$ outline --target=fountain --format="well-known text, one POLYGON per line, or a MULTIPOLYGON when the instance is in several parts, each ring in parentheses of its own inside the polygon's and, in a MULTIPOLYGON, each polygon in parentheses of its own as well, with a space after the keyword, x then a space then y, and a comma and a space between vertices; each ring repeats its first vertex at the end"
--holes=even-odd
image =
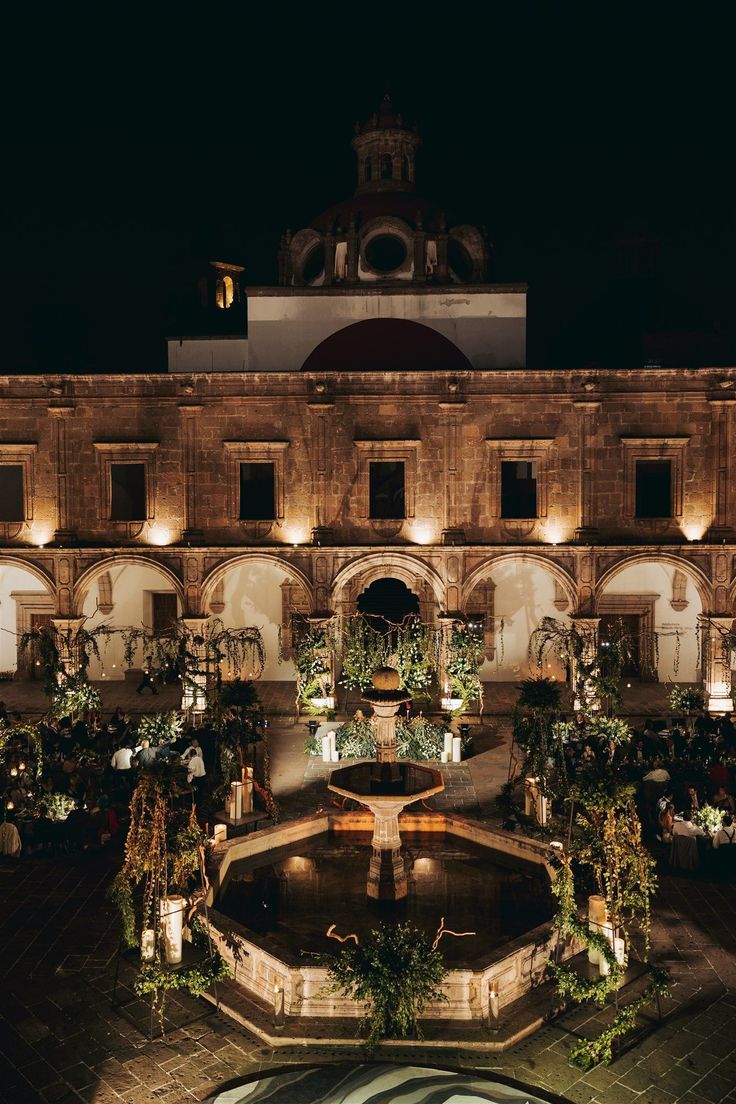
POLYGON ((399 689, 399 673, 392 668, 381 668, 373 674, 373 690, 365 692, 362 699, 374 708, 372 721, 375 733, 376 760, 338 769, 331 773, 328 789, 344 797, 355 800, 369 809, 374 818, 372 850, 367 882, 368 897, 383 901, 399 900, 407 896, 407 876, 399 829, 399 816, 406 806, 442 791, 445 785, 439 770, 409 762, 398 764, 396 753, 396 715, 400 706, 412 698, 408 692, 399 689))

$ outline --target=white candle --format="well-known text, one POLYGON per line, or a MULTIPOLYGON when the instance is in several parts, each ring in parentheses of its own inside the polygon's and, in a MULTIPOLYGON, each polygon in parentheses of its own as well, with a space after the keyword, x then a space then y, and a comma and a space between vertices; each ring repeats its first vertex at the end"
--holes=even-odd
POLYGON ((608 976, 610 973, 610 966, 607 960, 601 954, 599 961, 599 970, 600 976, 608 976))
POLYGON ((625 962, 625 941, 623 938, 615 937, 614 940, 613 947, 617 963, 623 966, 625 962))
POLYGON ((331 743, 329 734, 322 737, 322 758, 323 762, 328 763, 331 761, 331 743))
POLYGON ((251 813, 253 809, 253 782, 249 777, 243 789, 243 813, 251 813))
POLYGON ((451 752, 446 750, 441 751, 441 763, 446 764, 450 762, 451 752))
POLYGON ((144 929, 142 933, 141 946, 141 957, 142 961, 153 961, 155 952, 155 933, 154 929, 144 929))
POLYGON ((588 914, 589 920, 601 924, 607 923, 607 914, 605 898, 601 895, 591 895, 588 899, 588 914))
POLYGON ((334 730, 333 730, 328 734, 330 742, 330 749, 331 761, 336 761, 336 734, 334 730))
POLYGON ((462 754, 462 742, 459 736, 452 737, 452 763, 460 763, 462 754))
MULTIPOLYGON (((593 965, 598 965, 600 958, 600 953, 598 949, 592 945, 589 945, 588 950, 588 961, 593 965)), ((588 925, 589 931, 596 934, 600 932, 600 926, 594 921, 590 921, 588 925)))
POLYGON ((452 754, 453 746, 453 733, 450 731, 446 731, 444 734, 444 751, 447 753, 448 757, 447 761, 449 762, 452 754))
POLYGON ((331 750, 331 762, 339 762, 339 753, 336 748, 331 750))
POLYGON ((227 837, 227 826, 224 824, 215 824, 213 836, 215 844, 217 844, 226 841, 227 837))
POLYGON ((547 798, 541 794, 537 792, 537 802, 536 813, 538 822, 541 826, 545 826, 547 822, 548 808, 547 798))
POLYGON ((172 895, 163 899, 160 903, 160 909, 164 939, 166 962, 170 964, 179 964, 182 960, 183 924, 184 911, 187 904, 187 899, 179 895, 172 895))
POLYGON ((242 817, 243 795, 243 791, 244 787, 242 782, 233 782, 231 785, 231 790, 232 800, 234 804, 234 812, 232 818, 236 821, 242 817))
POLYGON ((489 1019, 492 1024, 498 1023, 499 1015, 499 993, 492 985, 489 991, 489 1019))

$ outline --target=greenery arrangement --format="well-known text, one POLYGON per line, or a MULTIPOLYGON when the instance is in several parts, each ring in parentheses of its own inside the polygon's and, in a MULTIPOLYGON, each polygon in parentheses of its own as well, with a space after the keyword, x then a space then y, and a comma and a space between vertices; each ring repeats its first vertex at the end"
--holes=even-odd
POLYGON ((447 973, 442 956, 426 934, 408 922, 395 925, 384 924, 372 931, 365 943, 345 943, 335 955, 324 956, 322 960, 328 971, 329 981, 325 992, 338 994, 367 1004, 367 1015, 361 1023, 362 1032, 367 1036, 367 1045, 372 1049, 382 1038, 405 1038, 413 1034, 417 1039, 423 1039, 419 1019, 429 1001, 447 1001, 441 984, 447 973))
POLYGON ((17 758, 27 761, 28 755, 18 746, 24 742, 34 762, 34 772, 36 779, 41 776, 43 765, 43 742, 37 725, 23 724, 9 726, 0 723, 0 766, 4 765, 11 753, 17 758))
POLYGON ((614 748, 628 743, 631 738, 631 731, 629 725, 623 719, 598 714, 591 717, 586 721, 585 730, 587 737, 598 742, 601 748, 607 747, 614 748))
POLYGON ((76 718, 80 716, 88 715, 90 711, 99 711, 102 705, 100 693, 94 686, 87 682, 81 674, 63 676, 53 692, 51 706, 49 712, 54 716, 60 718, 76 718))
MULTIPOLYGON (((570 794, 577 806, 576 833, 572 838, 570 851, 561 856, 553 885, 557 906, 554 926, 561 936, 573 935, 586 946, 595 948, 608 965, 608 975, 586 980, 570 966, 553 961, 549 963, 559 996, 584 1003, 591 1002, 601 1006, 619 988, 635 929, 642 935, 645 961, 648 955, 650 924, 650 900, 656 888, 655 863, 642 843, 641 828, 634 803, 634 787, 617 781, 609 769, 592 767, 581 774, 570 794), (608 921, 615 932, 624 939, 624 962, 619 964, 607 936, 590 930, 577 912, 575 870, 583 882, 586 892, 594 891, 605 898, 608 921)), ((586 1070, 599 1061, 610 1061, 613 1041, 630 1030, 643 1006, 666 991, 665 975, 657 973, 639 1000, 618 1010, 612 1022, 597 1038, 580 1040, 571 1052, 570 1061, 586 1070)))
POLYGON ((216 705, 219 710, 225 710, 235 708, 242 710, 260 709, 260 703, 255 683, 250 680, 236 679, 221 683, 216 698, 216 705))
POLYGON ((449 683, 450 697, 461 700, 462 704, 455 712, 459 715, 467 710, 471 702, 478 701, 482 704, 482 685, 480 679, 480 670, 484 661, 483 637, 474 629, 458 621, 452 628, 445 645, 444 670, 449 683))
MULTIPOLYGON (((445 727, 418 716, 407 721, 400 717, 396 721, 397 758, 413 760, 439 760, 444 746, 445 727)), ((360 715, 335 729, 335 744, 342 759, 374 758, 375 754, 375 740, 371 720, 360 715)), ((305 753, 317 756, 322 754, 321 739, 315 735, 305 741, 305 753)))
POLYGON ((47 817, 54 821, 65 821, 70 813, 76 808, 76 800, 68 794, 57 792, 53 792, 40 797, 38 803, 45 811, 47 817))
POLYGON ((716 834, 722 825, 725 812, 709 804, 705 804, 693 814, 693 822, 711 837, 716 834))
POLYGON ((303 711, 311 715, 324 714, 325 707, 315 705, 313 699, 323 699, 331 696, 333 691, 331 658, 334 651, 334 642, 328 628, 323 625, 307 625, 303 626, 297 637, 294 650, 297 690, 296 703, 298 712, 303 711))
POLYGON ((563 750, 565 741, 569 738, 572 726, 560 721, 558 715, 561 697, 561 689, 558 683, 550 679, 540 677, 524 680, 519 687, 520 694, 512 718, 513 740, 524 752, 523 773, 528 777, 538 777, 540 790, 545 796, 560 795, 566 788, 567 775, 565 770, 563 750))
POLYGON ((180 736, 183 730, 183 719, 180 714, 174 711, 142 714, 139 722, 138 735, 139 740, 148 739, 152 747, 156 746, 167 741, 174 741, 180 736))
POLYGON ((676 685, 671 688, 669 695, 669 705, 673 713, 682 714, 688 717, 703 710, 705 701, 703 691, 697 688, 683 685, 676 685))
POLYGON ((541 671, 547 654, 554 655, 574 676, 573 690, 583 715, 588 716, 603 705, 608 713, 614 712, 621 702, 621 676, 624 666, 631 658, 631 638, 623 623, 619 623, 605 643, 597 642, 583 629, 573 622, 567 625, 552 617, 544 617, 529 639, 529 658, 541 671))
POLYGON ((540 711, 549 714, 557 713, 560 709, 562 688, 556 680, 540 676, 524 679, 518 688, 520 692, 517 703, 518 709, 540 711))

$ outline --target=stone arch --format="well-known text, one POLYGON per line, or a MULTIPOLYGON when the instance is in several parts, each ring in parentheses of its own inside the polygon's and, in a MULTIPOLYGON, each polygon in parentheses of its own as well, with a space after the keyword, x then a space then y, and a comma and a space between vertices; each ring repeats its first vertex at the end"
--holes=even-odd
POLYGON ((664 552, 655 554, 649 553, 634 554, 626 557, 619 561, 610 568, 597 580, 595 595, 596 607, 600 597, 609 586, 613 579, 623 571, 638 564, 649 563, 656 563, 665 564, 683 573, 691 580, 697 591, 704 611, 710 611, 712 607, 712 585, 702 570, 685 558, 664 552))
POLYGON ((445 607, 445 588, 442 579, 434 569, 417 557, 397 552, 386 553, 382 552, 367 554, 349 562, 337 574, 333 580, 331 591, 331 605, 334 610, 344 603, 346 589, 354 582, 358 582, 365 588, 375 581, 388 576, 396 578, 405 583, 410 590, 416 592, 417 581, 418 577, 426 584, 434 596, 439 611, 445 607))
POLYGON ((697 682, 700 677, 700 649, 698 645, 698 624, 701 613, 710 611, 709 596, 711 588, 698 569, 679 556, 646 553, 628 556, 603 575, 596 588, 596 616, 615 620, 620 619, 632 633, 641 677, 662 682, 697 682))
MULTIPOLYGON (((540 554, 514 552, 495 556, 483 562, 468 575, 463 584, 463 612, 482 616, 486 661, 480 673, 484 681, 511 682, 540 673, 535 662, 529 656, 530 639, 544 617, 560 618, 572 614, 576 607, 576 589, 572 577, 555 561, 540 554)), ((561 680, 566 676, 562 666, 552 657, 547 657, 544 675, 561 680)))
POLYGON ((287 559, 277 555, 268 555, 260 553, 244 553, 231 557, 211 570, 205 577, 202 584, 202 611, 209 609, 216 589, 224 580, 226 576, 233 568, 243 565, 260 563, 269 566, 276 566, 292 576, 295 583, 301 586, 309 603, 310 613, 314 608, 312 583, 304 573, 287 559))
POLYGON ((513 560, 530 563, 540 567, 550 573, 561 588, 569 604, 568 612, 573 613, 577 607, 577 590, 575 582, 571 575, 555 561, 539 554, 514 552, 501 554, 483 562, 470 573, 463 582, 462 595, 463 610, 465 610, 468 602, 477 585, 487 577, 493 569, 501 564, 513 560))
MULTIPOLYGON (((204 616, 214 615, 221 619, 226 628, 238 628, 248 625, 257 627, 262 635, 266 660, 262 676, 264 680, 289 681, 296 676, 292 661, 295 636, 307 616, 314 611, 314 589, 304 574, 286 559, 276 555, 246 553, 232 557, 212 570, 206 578, 202 590, 202 612, 204 616)), ((223 677, 230 678, 236 673, 223 669, 223 677)), ((240 677, 250 677, 245 670, 240 677)))
POLYGON ((163 562, 143 555, 119 555, 102 559, 85 570, 77 579, 74 589, 74 599, 73 606, 75 614, 81 615, 85 599, 90 588, 99 576, 115 568, 128 565, 146 567, 154 570, 163 575, 177 595, 183 610, 186 609, 185 597, 183 585, 179 577, 163 562))
POLYGON ((4 672, 14 672, 16 678, 35 678, 37 673, 33 655, 29 651, 20 652, 18 645, 22 634, 47 622, 58 612, 56 588, 53 581, 42 568, 20 557, 2 555, 0 559, 0 670, 4 672))

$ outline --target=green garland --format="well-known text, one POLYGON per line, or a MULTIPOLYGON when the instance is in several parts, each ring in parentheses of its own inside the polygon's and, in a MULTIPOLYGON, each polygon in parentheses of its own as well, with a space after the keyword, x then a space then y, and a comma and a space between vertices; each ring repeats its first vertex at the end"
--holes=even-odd
POLYGON ((464 624, 460 623, 453 626, 446 644, 446 651, 444 663, 444 669, 449 683, 450 697, 460 699, 462 704, 454 713, 458 715, 466 711, 472 701, 482 701, 482 685, 480 679, 480 670, 485 659, 482 636, 464 624))
POLYGON ((194 997, 199 997, 213 985, 232 976, 229 966, 219 953, 215 952, 200 963, 185 970, 170 971, 161 963, 142 963, 133 987, 136 994, 142 997, 152 994, 155 1002, 162 1000, 166 993, 174 991, 187 991, 194 997))
POLYGON ((361 1021, 360 1028, 367 1037, 367 1046, 372 1049, 382 1038, 405 1038, 413 1033, 419 1041, 424 1037, 418 1020, 429 1001, 447 1001, 441 984, 447 973, 442 956, 426 934, 410 923, 384 924, 372 931, 364 944, 345 943, 335 955, 324 955, 320 961, 327 967, 329 980, 324 993, 336 993, 368 1005, 367 1016, 361 1021))
POLYGON ((23 723, 12 726, 0 725, 0 766, 4 763, 12 743, 18 740, 25 740, 32 750, 31 752, 35 760, 35 778, 40 778, 43 766, 43 742, 37 725, 23 723))
POLYGON ((595 1039, 580 1039, 575 1045, 569 1055, 569 1062, 584 1071, 590 1070, 599 1063, 609 1064, 613 1056, 613 1045, 616 1039, 629 1033, 634 1029, 638 1016, 645 1007, 659 998, 671 995, 666 971, 652 970, 653 978, 638 998, 619 1009, 610 1025, 602 1030, 595 1039))

